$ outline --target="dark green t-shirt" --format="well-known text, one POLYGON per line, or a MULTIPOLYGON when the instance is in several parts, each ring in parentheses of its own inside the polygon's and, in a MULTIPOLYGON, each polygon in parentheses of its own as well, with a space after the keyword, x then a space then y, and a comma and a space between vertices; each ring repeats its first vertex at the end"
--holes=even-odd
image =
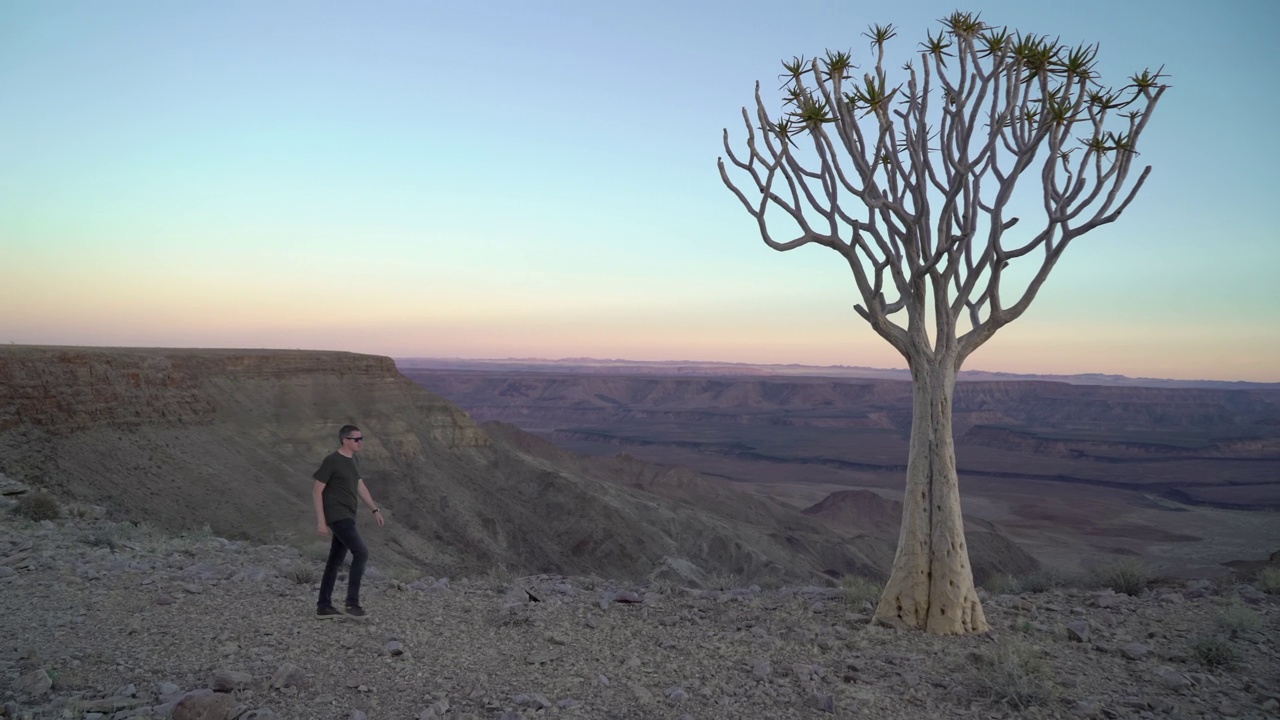
POLYGON ((327 525, 343 519, 355 519, 358 500, 358 483, 361 477, 358 465, 354 457, 346 457, 342 453, 335 451, 324 459, 321 465, 313 475, 314 480, 326 484, 322 494, 323 513, 327 525))

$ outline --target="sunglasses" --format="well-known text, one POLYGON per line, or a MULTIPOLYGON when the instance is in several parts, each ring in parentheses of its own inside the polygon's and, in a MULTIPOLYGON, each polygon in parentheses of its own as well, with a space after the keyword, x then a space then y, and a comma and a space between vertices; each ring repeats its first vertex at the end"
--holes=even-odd
POLYGON ((350 440, 354 442, 361 442, 364 440, 363 436, 359 436, 357 437, 350 437, 344 439, 349 440, 350 440))

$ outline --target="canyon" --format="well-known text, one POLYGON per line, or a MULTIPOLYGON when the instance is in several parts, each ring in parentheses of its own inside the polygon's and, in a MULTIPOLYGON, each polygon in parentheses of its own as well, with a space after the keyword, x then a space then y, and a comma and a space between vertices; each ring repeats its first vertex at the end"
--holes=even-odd
MULTIPOLYGON (((1196 387, 1142 386, 1112 380, 1106 385, 1004 378, 960 381, 952 410, 964 507, 969 527, 986 522, 1038 559, 1072 572, 1125 557, 1138 557, 1165 573, 1192 575, 1224 571, 1231 563, 1265 556, 1280 546, 1280 390, 1263 384, 1199 383, 1196 387)), ((895 378, 806 375, 798 368, 736 368, 732 374, 715 375, 715 368, 623 367, 566 361, 559 363, 398 360, 404 375, 456 403, 477 420, 510 423, 575 452, 598 456, 623 455, 658 464, 685 467, 820 517, 851 504, 873 507, 872 497, 895 505, 901 496, 911 419, 911 384, 895 378)), ((897 531, 894 522, 880 524, 883 535, 897 531)))

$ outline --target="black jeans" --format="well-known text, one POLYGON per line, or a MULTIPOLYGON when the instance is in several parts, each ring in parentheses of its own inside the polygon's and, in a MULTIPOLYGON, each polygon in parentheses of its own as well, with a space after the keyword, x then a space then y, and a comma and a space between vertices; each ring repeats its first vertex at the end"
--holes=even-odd
POLYGON ((332 605, 331 597, 337 578, 338 572, 349 549, 352 555, 352 559, 346 599, 346 606, 358 605, 361 581, 368 558, 368 551, 357 531, 355 519, 342 519, 328 525, 333 537, 320 589, 317 607, 322 608, 332 605))

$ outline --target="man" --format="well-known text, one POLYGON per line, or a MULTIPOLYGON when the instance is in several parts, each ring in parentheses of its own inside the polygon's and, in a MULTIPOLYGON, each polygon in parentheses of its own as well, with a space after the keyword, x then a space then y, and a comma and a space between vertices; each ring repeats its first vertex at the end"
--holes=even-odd
POLYGON ((364 437, 359 428, 353 425, 344 425, 339 432, 340 448, 324 459, 318 470, 314 473, 313 498, 318 523, 317 532, 322 536, 332 535, 332 541, 320 589, 316 615, 321 618, 332 618, 342 614, 332 603, 331 597, 339 570, 348 551, 353 554, 345 605, 347 614, 359 617, 367 615, 359 603, 360 584, 368 558, 368 551, 356 529, 357 496, 371 509, 379 527, 384 526, 384 519, 380 509, 373 500, 362 478, 355 456, 362 448, 364 437))

